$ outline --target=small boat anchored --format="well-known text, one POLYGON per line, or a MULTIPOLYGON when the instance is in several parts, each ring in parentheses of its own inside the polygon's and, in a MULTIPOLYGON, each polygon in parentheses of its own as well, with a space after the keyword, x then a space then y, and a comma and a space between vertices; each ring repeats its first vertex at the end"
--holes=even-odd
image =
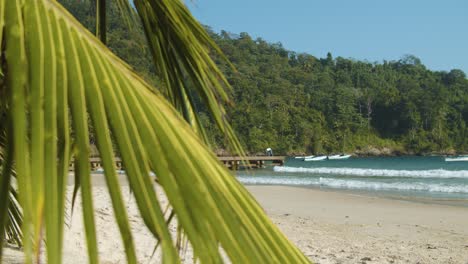
POLYGON ((445 161, 448 162, 466 161, 468 161, 468 156, 453 156, 451 157, 445 157, 445 161))
POLYGON ((348 159, 353 155, 345 154, 339 154, 335 155, 332 155, 328 156, 324 155, 316 156, 313 155, 309 156, 297 156, 293 158, 297 160, 308 161, 314 161, 333 160, 343 160, 348 159))
POLYGON ((295 159, 302 160, 309 159, 314 157, 314 155, 310 155, 312 156, 296 156, 295 159))
POLYGON ((334 155, 328 156, 328 159, 331 160, 342 160, 347 159, 351 157, 351 155, 344 154, 340 154, 338 155, 334 155))
POLYGON ((304 158, 304 161, 322 161, 327 159, 327 156, 311 156, 313 157, 308 157, 304 158))

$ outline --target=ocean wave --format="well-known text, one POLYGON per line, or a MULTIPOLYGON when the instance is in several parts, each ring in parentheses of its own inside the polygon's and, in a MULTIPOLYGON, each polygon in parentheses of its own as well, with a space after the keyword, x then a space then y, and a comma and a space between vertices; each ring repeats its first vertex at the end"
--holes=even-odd
POLYGON ((319 185, 333 188, 356 189, 381 190, 413 191, 439 192, 450 193, 468 193, 468 185, 445 185, 441 184, 421 183, 393 183, 373 182, 353 180, 332 179, 326 178, 319 178, 319 185))
POLYGON ((417 178, 468 178, 468 170, 457 170, 459 171, 438 169, 434 170, 401 170, 379 169, 351 168, 331 168, 327 167, 313 168, 293 167, 281 166, 275 166, 273 170, 277 172, 300 173, 316 174, 329 175, 345 175, 363 177, 394 177, 417 178))
POLYGON ((318 178, 305 178, 283 177, 267 177, 243 176, 239 176, 237 177, 239 181, 245 184, 256 185, 294 185, 303 186, 314 185, 318 185, 320 182, 318 178))
POLYGON ((430 183, 415 182, 407 183, 397 182, 393 183, 383 182, 338 179, 326 178, 307 178, 285 177, 253 177, 241 176, 237 179, 244 184, 259 185, 282 185, 305 186, 313 186, 343 189, 379 190, 398 191, 421 191, 430 192, 453 193, 468 193, 468 185, 450 185, 430 183))

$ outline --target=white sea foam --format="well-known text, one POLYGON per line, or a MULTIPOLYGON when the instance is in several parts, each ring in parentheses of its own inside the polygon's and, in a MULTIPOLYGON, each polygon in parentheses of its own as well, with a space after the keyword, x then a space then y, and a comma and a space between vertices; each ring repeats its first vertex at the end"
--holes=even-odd
POLYGON ((442 192, 449 193, 468 193, 468 185, 450 185, 427 183, 395 183, 375 182, 352 180, 335 179, 325 178, 320 178, 318 183, 322 186, 330 187, 334 188, 357 189, 384 190, 412 191, 442 192))
POLYGON ((313 185, 317 185, 320 183, 318 178, 306 178, 284 177, 265 177, 245 176, 241 176, 237 178, 241 182, 245 184, 258 185, 295 185, 302 186, 313 185))
POLYGON ((353 168, 331 168, 327 167, 311 168, 295 167, 279 166, 275 166, 273 170, 277 172, 300 173, 314 174, 331 175, 345 175, 363 177, 394 177, 417 178, 468 178, 468 170, 445 170, 441 169, 431 170, 401 170, 379 169, 353 168))
POLYGON ((237 178, 244 184, 261 185, 286 185, 309 186, 320 186, 333 188, 346 189, 378 190, 409 191, 443 192, 446 193, 468 193, 468 185, 460 184, 462 185, 451 185, 431 183, 415 182, 406 183, 400 182, 394 182, 394 183, 370 181, 336 179, 330 178, 309 178, 285 177, 280 177, 276 176, 270 177, 241 176, 237 178))

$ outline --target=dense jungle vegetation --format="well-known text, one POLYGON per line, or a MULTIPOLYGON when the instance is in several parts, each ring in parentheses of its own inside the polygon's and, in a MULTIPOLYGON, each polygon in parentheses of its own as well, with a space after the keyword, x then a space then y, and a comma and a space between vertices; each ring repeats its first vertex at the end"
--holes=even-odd
MULTIPOLYGON (((219 62, 233 88, 233 107, 228 107, 228 116, 246 150, 251 153, 260 153, 269 147, 282 154, 353 152, 363 154, 416 154, 468 152, 468 80, 462 70, 430 71, 415 55, 404 55, 400 60, 377 62, 369 62, 334 56, 329 52, 325 58, 318 58, 311 55, 287 50, 279 43, 270 43, 260 38, 253 39, 248 33, 233 34, 223 31, 216 33, 211 31, 212 36, 234 66, 236 70, 219 62)), ((114 7, 109 17, 108 43, 111 48, 149 81, 157 86, 163 85, 156 76, 141 28, 129 30, 114 7), (132 40, 122 37, 130 35, 132 40)), ((94 31, 92 16, 95 12, 89 9, 88 5, 76 0, 60 0, 72 13, 89 28, 94 31)), ((203 121, 215 149, 224 149, 223 138, 212 123, 208 115, 203 115, 203 121)), ((205 110, 200 106, 200 113, 205 110)))

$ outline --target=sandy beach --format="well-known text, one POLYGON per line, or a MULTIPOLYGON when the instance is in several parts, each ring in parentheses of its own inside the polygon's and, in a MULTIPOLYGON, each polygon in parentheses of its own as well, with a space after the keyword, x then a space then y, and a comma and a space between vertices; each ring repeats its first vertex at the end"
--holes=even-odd
MULTIPOLYGON (((351 193, 281 186, 247 186, 263 207, 274 223, 315 263, 459 263, 468 264, 468 207, 432 204, 364 196, 351 193)), ((125 263, 125 257, 106 188, 102 180, 98 176, 94 179, 95 183, 94 191, 99 251, 102 263, 125 263)), ((142 223, 133 199, 129 195, 128 188, 124 187, 124 194, 140 263, 157 263, 158 256, 151 257, 156 242, 142 223)), ((74 213, 67 221, 64 250, 64 263, 87 263, 81 209, 78 204, 74 213)), ((6 248, 3 263, 22 263, 21 253, 14 249, 6 248)), ((193 263, 189 251, 185 259, 187 263, 193 263)))
POLYGON ((468 263, 468 207, 429 204, 362 196, 349 193, 280 186, 249 186, 248 188, 262 205, 273 220, 283 231, 309 258, 317 263, 460 263, 464 264, 468 263))

